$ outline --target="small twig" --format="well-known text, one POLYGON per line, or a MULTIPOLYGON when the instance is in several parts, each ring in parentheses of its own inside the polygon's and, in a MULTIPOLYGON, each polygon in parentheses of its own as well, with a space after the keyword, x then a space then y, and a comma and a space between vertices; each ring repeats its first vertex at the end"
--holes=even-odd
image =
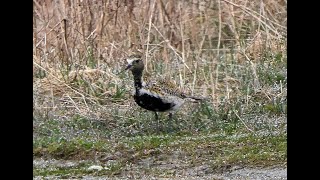
POLYGON ((80 114, 82 114, 80 109, 79 108, 76 104, 74 100, 68 95, 67 96, 74 106, 72 107, 74 107, 78 110, 80 114))
POLYGON ((253 130, 248 127, 242 119, 237 113, 234 109, 233 111, 234 113, 243 124, 250 132, 255 132, 253 130))
POLYGON ((185 62, 180 55, 175 51, 178 51, 173 48, 175 47, 172 47, 169 40, 165 38, 153 23, 152 24, 156 31, 160 34, 163 39, 165 39, 165 41, 170 49, 180 58, 184 65, 189 71, 191 74, 191 71, 187 64, 185 62))
POLYGON ((263 24, 273 32, 277 35, 279 36, 277 37, 282 37, 282 34, 281 34, 275 30, 269 25, 268 26, 267 22, 258 17, 259 16, 264 18, 264 19, 269 21, 273 23, 286 30, 286 27, 283 26, 275 22, 270 20, 270 19, 265 17, 250 9, 241 5, 239 5, 227 0, 223 0, 223 1, 228 3, 232 5, 242 9, 242 10, 256 19, 261 23, 263 24), (259 15, 254 15, 257 14, 259 15))
MULTIPOLYGON (((63 20, 62 20, 58 22, 54 27, 50 29, 48 33, 45 34, 48 34, 52 31, 59 25, 60 25, 63 20)), ((45 35, 36 45, 37 48, 40 44, 45 38, 45 35)))
MULTIPOLYGON (((85 95, 76 90, 70 86, 66 83, 62 81, 58 78, 54 76, 54 75, 44 68, 35 62, 33 62, 36 66, 43 70, 47 73, 53 77, 58 81, 62 83, 64 83, 65 86, 69 88, 77 94, 78 94, 82 97, 86 96, 85 95)), ((88 94, 87 95, 91 97, 93 97, 88 94)))
POLYGON ((145 59, 145 69, 147 73, 148 71, 148 55, 150 39, 151 25, 153 24, 152 21, 154 8, 156 3, 156 2, 155 0, 152 6, 152 10, 151 8, 150 13, 149 24, 148 31, 147 40, 147 44, 145 56, 146 56, 145 59))

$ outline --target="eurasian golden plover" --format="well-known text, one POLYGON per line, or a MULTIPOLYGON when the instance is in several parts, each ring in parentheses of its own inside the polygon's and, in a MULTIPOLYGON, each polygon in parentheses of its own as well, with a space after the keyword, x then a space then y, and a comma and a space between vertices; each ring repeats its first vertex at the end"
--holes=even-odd
POLYGON ((190 96, 185 93, 180 89, 173 83, 169 81, 164 79, 156 80, 146 80, 143 76, 144 64, 142 59, 140 55, 131 55, 126 59, 128 64, 125 70, 131 70, 134 80, 134 84, 135 92, 133 97, 136 103, 141 107, 148 110, 155 112, 155 117, 157 121, 158 119, 157 112, 169 112, 169 119, 172 119, 172 113, 177 110, 178 110, 180 106, 184 103, 186 99, 203 100, 203 98, 201 98, 190 96))

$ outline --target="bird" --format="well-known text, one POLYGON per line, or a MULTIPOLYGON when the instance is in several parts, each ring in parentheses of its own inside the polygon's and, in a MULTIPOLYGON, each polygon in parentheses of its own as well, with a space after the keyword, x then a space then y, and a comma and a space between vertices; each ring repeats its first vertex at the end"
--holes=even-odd
POLYGON ((127 65, 124 70, 129 70, 132 72, 134 83, 134 89, 135 91, 133 96, 134 100, 140 107, 155 113, 155 118, 158 122, 158 116, 157 112, 169 112, 169 119, 171 120, 174 112, 178 110, 184 103, 188 99, 194 101, 200 101, 206 98, 192 96, 187 94, 179 88, 171 81, 167 79, 162 78, 158 79, 150 79, 144 76, 144 63, 140 54, 134 54, 126 57, 127 65))

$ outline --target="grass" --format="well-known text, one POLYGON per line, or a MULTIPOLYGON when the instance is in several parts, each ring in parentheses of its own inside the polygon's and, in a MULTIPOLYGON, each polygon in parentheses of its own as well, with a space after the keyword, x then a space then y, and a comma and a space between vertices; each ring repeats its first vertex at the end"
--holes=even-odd
MULTIPOLYGON (((90 102, 90 97, 69 106, 61 106, 46 113, 42 109, 34 117, 34 146, 33 150, 34 158, 38 158, 79 161, 88 159, 88 163, 70 167, 34 167, 34 176, 57 176, 62 178, 81 177, 86 175, 108 177, 121 176, 129 172, 136 174, 143 173, 158 177, 169 177, 174 176, 176 170, 155 165, 150 168, 146 165, 140 165, 146 161, 167 163, 171 161, 175 164, 179 164, 185 168, 193 168, 199 166, 204 162, 208 165, 212 172, 220 172, 237 165, 246 166, 256 166, 263 167, 286 164, 287 157, 286 130, 286 79, 285 68, 281 62, 272 67, 258 64, 256 68, 260 84, 258 89, 253 82, 254 77, 250 67, 220 64, 220 69, 226 72, 220 76, 222 83, 227 74, 234 77, 240 82, 234 87, 230 84, 230 88, 234 88, 230 94, 224 93, 217 100, 215 105, 211 100, 200 103, 188 103, 174 115, 174 121, 169 121, 166 113, 160 113, 160 122, 155 122, 153 113, 136 107, 130 96, 130 88, 124 85, 130 81, 130 74, 122 78, 123 84, 109 84, 109 88, 114 88, 113 94, 104 99, 97 101, 90 102), (100 160, 101 156, 111 156, 117 152, 121 154, 112 161, 106 161, 107 164, 100 160), (105 168, 100 171, 88 171, 89 166, 98 164, 105 168)), ((41 101, 54 104, 58 101, 44 100, 41 101)), ((209 72, 203 71, 209 76, 209 72)))
POLYGON ((219 1, 202 4, 190 4, 185 1, 106 1, 105 3, 90 1, 77 2, 73 0, 69 1, 42 1, 34 0, 33 73, 33 158, 47 160, 47 164, 34 166, 34 176, 57 176, 61 178, 83 177, 87 175, 112 177, 133 174, 141 176, 147 174, 159 177, 170 177, 182 171, 205 165, 213 172, 222 171, 237 165, 244 166, 286 166, 287 154, 286 145, 287 131, 287 66, 286 43, 286 2, 272 0, 267 2, 253 1, 219 1), (132 97, 133 84, 132 75, 127 71, 120 73, 124 66, 123 58, 138 51, 142 52, 146 66, 146 71, 154 77, 163 76, 175 81, 178 86, 193 95, 207 97, 206 101, 195 103, 187 103, 173 115, 173 121, 168 121, 168 113, 159 113, 160 122, 155 122, 153 113, 137 107, 132 97), (105 168, 100 171, 87 171, 91 165, 100 165, 105 168), (72 166, 56 165, 60 163, 73 162, 72 166))
MULTIPOLYGON (((34 157, 39 157, 50 159, 79 160, 89 160, 86 164, 83 163, 73 167, 45 168, 34 168, 34 176, 40 176, 55 175, 69 177, 78 177, 82 175, 107 175, 105 176, 117 175, 131 170, 128 166, 133 165, 144 171, 148 171, 152 174, 163 172, 160 167, 155 166, 150 170, 145 165, 141 165, 146 159, 153 158, 154 161, 167 162, 171 161, 179 166, 183 160, 184 165, 191 168, 200 165, 204 162, 208 162, 212 171, 219 171, 227 167, 231 167, 235 165, 248 166, 265 166, 282 165, 286 162, 287 156, 286 146, 287 148, 286 134, 282 132, 276 135, 270 134, 258 134, 246 133, 244 129, 239 129, 231 134, 224 131, 219 131, 193 134, 189 132, 155 135, 135 136, 131 137, 111 138, 104 138, 96 136, 76 135, 71 139, 66 140, 60 138, 59 140, 53 135, 34 140, 34 157), (89 166, 98 164, 106 168, 100 171, 88 171, 89 166), (112 160, 106 161, 102 160, 107 156, 113 156, 112 160)), ((95 131, 102 133, 96 125, 95 131)), ((56 136, 63 136, 57 132, 56 136)))

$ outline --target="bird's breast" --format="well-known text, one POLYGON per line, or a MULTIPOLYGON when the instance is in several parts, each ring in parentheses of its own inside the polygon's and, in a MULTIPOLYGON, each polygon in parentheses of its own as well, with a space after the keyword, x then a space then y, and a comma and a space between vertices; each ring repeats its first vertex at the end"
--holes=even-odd
POLYGON ((169 99, 164 96, 158 95, 150 92, 150 91, 143 89, 135 92, 134 98, 135 102, 141 107, 148 110, 153 111, 162 112, 174 110, 178 108, 182 103, 172 100, 169 99))

